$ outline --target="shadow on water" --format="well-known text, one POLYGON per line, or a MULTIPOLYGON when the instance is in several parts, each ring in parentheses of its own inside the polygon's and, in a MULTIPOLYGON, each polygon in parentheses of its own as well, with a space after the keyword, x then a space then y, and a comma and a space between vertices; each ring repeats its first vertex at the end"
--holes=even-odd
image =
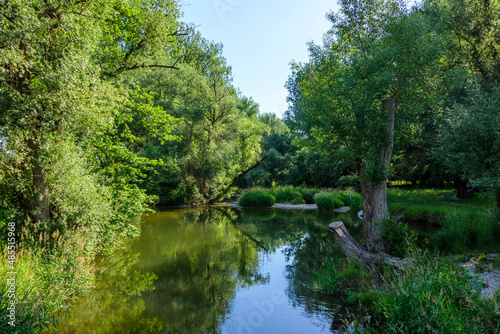
MULTIPOLYGON (((340 301, 314 293, 308 286, 311 273, 330 257, 343 257, 328 230, 328 224, 340 217, 308 211, 231 209, 218 207, 168 211, 145 215, 142 219, 140 238, 130 242, 124 250, 104 259, 98 286, 95 290, 78 301, 67 318, 62 320, 58 332, 63 333, 232 333, 330 333, 332 321, 340 308, 340 301)), ((346 221, 353 233, 357 230, 354 215, 344 213, 340 219, 346 221)))

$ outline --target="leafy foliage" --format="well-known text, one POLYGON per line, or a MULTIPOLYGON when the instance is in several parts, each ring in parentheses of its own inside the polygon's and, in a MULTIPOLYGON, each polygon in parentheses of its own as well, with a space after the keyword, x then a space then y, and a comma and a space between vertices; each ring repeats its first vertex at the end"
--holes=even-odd
POLYGON ((405 223, 400 220, 388 219, 382 222, 382 234, 386 248, 386 252, 391 255, 402 258, 406 257, 415 249, 416 237, 415 233, 405 223))

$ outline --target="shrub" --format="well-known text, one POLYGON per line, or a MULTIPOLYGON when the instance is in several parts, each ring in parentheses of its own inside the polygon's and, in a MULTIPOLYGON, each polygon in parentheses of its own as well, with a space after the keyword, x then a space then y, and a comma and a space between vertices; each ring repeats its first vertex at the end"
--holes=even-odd
POLYGON ((291 203, 296 199, 302 199, 302 194, 297 190, 295 190, 293 186, 280 186, 271 189, 271 193, 275 198, 276 202, 281 203, 291 203))
MULTIPOLYGON (((15 278, 16 312, 15 327, 7 325, 8 289, 7 279, 0 280, 0 333, 38 333, 44 331, 51 324, 57 323, 58 320, 69 307, 69 301, 75 297, 89 291, 94 278, 93 267, 93 258, 96 251, 92 249, 92 242, 97 238, 95 234, 88 233, 88 229, 82 229, 69 231, 63 236, 57 231, 53 233, 43 232, 38 234, 23 227, 19 238, 15 266, 15 278)), ((6 273, 12 271, 7 267, 8 263, 1 261, 0 266, 0 273, 9 277, 6 273)), ((4 251, 6 255, 6 247, 4 251)))
POLYGON ((340 196, 338 193, 334 192, 328 192, 325 191, 317 193, 314 197, 314 199, 319 211, 333 211, 334 209, 342 207, 344 204, 342 200, 341 201, 340 196))
POLYGON ((361 210, 362 210, 362 195, 352 190, 345 190, 340 193, 340 198, 344 203, 344 205, 349 206, 353 211, 357 212, 361 210))
POLYGON ((303 198, 299 196, 299 197, 294 198, 291 202, 291 204, 306 204, 306 202, 303 198))
POLYGON ((239 205, 243 207, 272 207, 275 203, 275 197, 266 190, 262 189, 253 189, 244 193, 241 197, 239 201, 239 205))
POLYGON ((315 195, 321 191, 317 188, 309 188, 305 186, 302 186, 295 189, 300 192, 302 196, 302 197, 305 201, 306 204, 313 204, 315 203, 314 198, 315 195))
POLYGON ((398 220, 391 219, 387 219, 382 222, 382 235, 384 239, 384 243, 386 247, 386 251, 388 254, 402 258, 406 257, 415 247, 416 239, 416 234, 409 228, 407 224, 398 220))
POLYGON ((345 188, 351 188, 358 192, 361 191, 360 181, 358 176, 354 174, 350 174, 352 175, 341 176, 339 179, 338 183, 340 187, 345 188))

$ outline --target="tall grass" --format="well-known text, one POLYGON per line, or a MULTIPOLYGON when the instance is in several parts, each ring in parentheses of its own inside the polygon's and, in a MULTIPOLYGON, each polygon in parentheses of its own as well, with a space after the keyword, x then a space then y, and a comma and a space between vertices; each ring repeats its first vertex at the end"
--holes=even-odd
POLYGON ((481 210, 462 210, 452 209, 445 213, 444 221, 441 223, 444 227, 435 233, 434 238, 435 250, 446 253, 462 253, 473 250, 476 251, 495 251, 499 250, 498 240, 500 240, 500 221, 497 216, 493 211, 481 210))
POLYGON ((314 199, 319 211, 332 211, 335 209, 342 207, 344 203, 341 199, 341 194, 338 192, 331 192, 324 191, 317 193, 314 197, 314 199))
POLYGON ((279 186, 270 189, 271 194, 274 196, 277 203, 283 203, 302 204, 306 203, 300 191, 296 189, 292 186, 279 186))
MULTIPOLYGON (((68 231, 64 237, 57 231, 53 233, 44 232, 36 233, 24 228, 21 235, 16 256, 15 267, 16 275, 15 292, 16 298, 15 327, 8 325, 7 310, 8 305, 7 284, 7 273, 11 271, 5 261, 0 262, 0 271, 2 275, 0 283, 0 329, 0 333, 37 333, 57 323, 59 317, 69 306, 69 302, 72 298, 89 290, 94 278, 93 269, 93 258, 95 251, 92 247, 92 236, 84 231, 68 231)), ((5 247, 4 252, 4 260, 7 251, 5 247)))
POLYGON ((378 319, 377 332, 384 333, 497 333, 500 325, 500 299, 498 295, 492 300, 483 299, 480 295, 480 282, 475 278, 469 276, 466 269, 447 264, 442 261, 427 254, 417 254, 413 263, 402 269, 385 282, 385 289, 372 292, 368 305, 376 318, 378 319))
POLYGON ((353 190, 345 190, 340 192, 340 198, 344 204, 344 205, 349 206, 352 210, 357 212, 361 210, 363 206, 361 194, 353 190))
POLYGON ((257 188, 244 192, 239 201, 239 205, 243 207, 272 207, 275 203, 275 197, 266 190, 261 188, 257 188))
POLYGON ((313 204, 315 203, 314 198, 315 195, 320 192, 320 189, 316 188, 309 188, 305 186, 301 186, 296 188, 301 194, 303 199, 305 200, 306 204, 313 204))

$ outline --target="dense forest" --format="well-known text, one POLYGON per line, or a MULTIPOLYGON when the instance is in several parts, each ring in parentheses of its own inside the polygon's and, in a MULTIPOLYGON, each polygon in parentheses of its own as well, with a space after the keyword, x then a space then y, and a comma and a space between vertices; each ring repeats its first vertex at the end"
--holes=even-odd
MULTIPOLYGON (((222 44, 205 39, 194 25, 182 22, 182 5, 174 0, 72 0, 36 1, 2 0, 0 10, 0 232, 16 239, 17 267, 40 290, 43 298, 27 286, 17 286, 21 299, 19 321, 32 324, 54 312, 64 301, 88 290, 94 276, 91 268, 97 256, 109 253, 126 238, 140 235, 137 217, 160 206, 210 204, 230 198, 249 188, 285 186, 324 188, 349 187, 362 193, 364 203, 386 202, 378 209, 364 206, 366 219, 376 221, 388 211, 385 191, 388 183, 456 189, 458 198, 470 198, 475 191, 490 192, 500 208, 500 2, 492 0, 425 0, 411 6, 400 0, 339 0, 339 11, 326 14, 331 26, 320 44, 309 43, 309 62, 292 63, 287 83, 289 108, 282 119, 260 109, 257 102, 233 85, 231 67, 224 57, 222 44), (48 278, 35 284, 33 276, 48 278)), ((369 249, 383 250, 378 230, 367 241, 369 249)), ((2 248, 9 250, 6 236, 0 242, 2 248)))

